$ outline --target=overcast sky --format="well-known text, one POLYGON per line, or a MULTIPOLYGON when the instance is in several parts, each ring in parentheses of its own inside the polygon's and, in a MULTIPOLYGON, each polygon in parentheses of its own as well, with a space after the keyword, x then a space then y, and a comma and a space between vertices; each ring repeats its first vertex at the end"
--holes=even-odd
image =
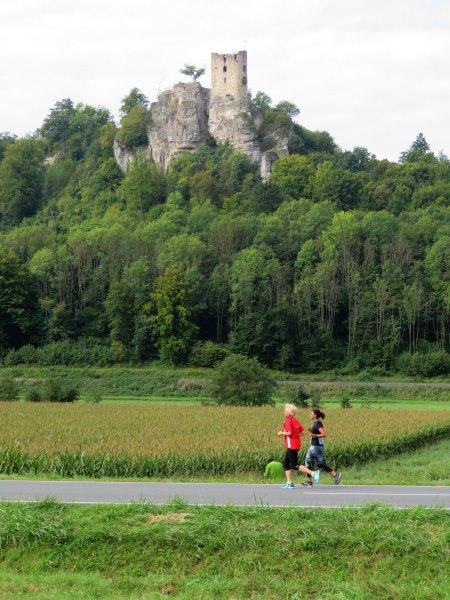
POLYGON ((121 99, 136 86, 153 101, 161 91, 184 79, 179 71, 186 62, 207 68, 201 84, 210 87, 210 52, 229 53, 243 49, 248 51, 248 82, 253 93, 261 89, 276 102, 283 100, 294 102, 300 109, 299 123, 310 129, 328 131, 343 150, 364 145, 379 158, 398 160, 400 152, 408 148, 419 132, 423 132, 433 151, 450 155, 450 2, 445 0, 252 0, 67 0, 1 0, 0 8, 0 132, 9 131, 22 136, 39 128, 55 102, 68 97, 74 101, 108 108, 117 119, 121 99))

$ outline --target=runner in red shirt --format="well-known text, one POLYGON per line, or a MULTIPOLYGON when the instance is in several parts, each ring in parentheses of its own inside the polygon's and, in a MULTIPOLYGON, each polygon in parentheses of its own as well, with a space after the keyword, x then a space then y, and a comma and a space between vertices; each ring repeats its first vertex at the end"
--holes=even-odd
POLYGON ((285 456, 283 462, 283 467, 285 471, 286 479, 286 483, 282 485, 282 488, 289 489, 295 488, 292 479, 292 470, 297 470, 306 473, 312 477, 314 483, 317 483, 319 478, 319 471, 312 471, 305 466, 298 464, 298 451, 301 446, 301 442, 300 438, 305 434, 304 428, 295 416, 298 408, 292 404, 286 404, 284 408, 284 413, 285 419, 282 430, 278 431, 278 436, 283 436, 286 448, 285 456))

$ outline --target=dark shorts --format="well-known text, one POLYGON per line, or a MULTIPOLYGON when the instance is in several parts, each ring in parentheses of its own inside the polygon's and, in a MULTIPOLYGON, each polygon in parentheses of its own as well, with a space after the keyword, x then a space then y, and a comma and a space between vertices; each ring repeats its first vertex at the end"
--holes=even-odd
POLYGON ((283 461, 283 467, 285 471, 288 470, 294 470, 298 469, 298 450, 287 448, 285 454, 283 461))

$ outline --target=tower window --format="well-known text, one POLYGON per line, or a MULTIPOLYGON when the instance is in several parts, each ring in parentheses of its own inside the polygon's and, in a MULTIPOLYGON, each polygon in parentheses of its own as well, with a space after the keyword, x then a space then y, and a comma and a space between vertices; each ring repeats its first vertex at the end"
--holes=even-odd
POLYGON ((227 72, 227 66, 223 66, 223 72, 227 72))
POLYGON ((224 83, 226 83, 226 78, 224 78, 224 83))
POLYGON ((226 62, 227 58, 227 57, 225 54, 223 57, 223 61, 226 62))
POLYGON ((243 73, 246 73, 246 65, 243 65, 243 73))

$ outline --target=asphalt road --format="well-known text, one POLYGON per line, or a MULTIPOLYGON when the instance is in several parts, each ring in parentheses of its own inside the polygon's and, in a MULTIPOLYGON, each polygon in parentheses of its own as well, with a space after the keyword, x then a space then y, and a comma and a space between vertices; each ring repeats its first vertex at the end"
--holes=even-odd
POLYGON ((140 502, 144 501, 161 505, 176 499, 182 499, 190 504, 201 505, 225 505, 287 507, 312 507, 335 508, 347 506, 360 506, 370 503, 378 502, 400 508, 405 508, 417 506, 450 508, 450 487, 414 486, 372 486, 320 485, 309 488, 298 485, 293 489, 281 489, 280 485, 270 484, 181 483, 137 482, 54 481, 15 480, 0 480, 0 499, 6 501, 37 501, 51 497, 63 502, 86 504, 107 504, 140 502))

